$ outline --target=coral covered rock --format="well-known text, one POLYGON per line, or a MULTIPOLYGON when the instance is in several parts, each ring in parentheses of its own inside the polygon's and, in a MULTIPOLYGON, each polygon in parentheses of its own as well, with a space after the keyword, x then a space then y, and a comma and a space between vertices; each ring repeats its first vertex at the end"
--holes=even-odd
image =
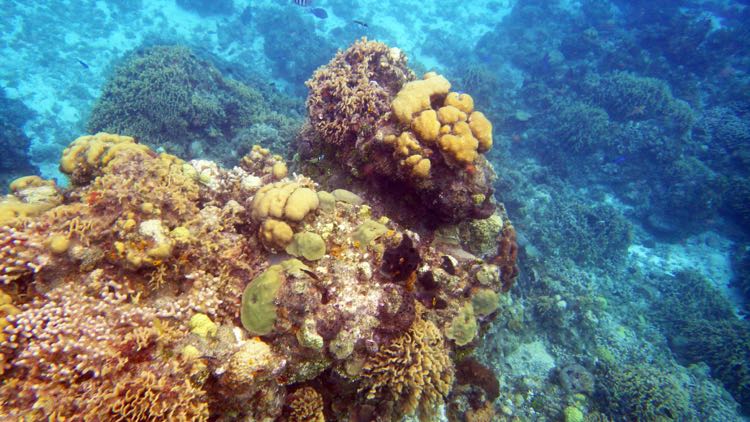
POLYGON ((303 131, 299 150, 303 157, 319 153, 332 160, 331 166, 345 171, 379 190, 386 191, 391 200, 403 202, 435 222, 460 221, 469 218, 485 218, 492 214, 491 185, 496 175, 483 155, 492 146, 492 125, 482 113, 474 110, 473 100, 469 95, 450 92, 451 84, 445 77, 430 72, 418 81, 407 65, 403 53, 384 44, 363 39, 337 55, 328 65, 321 67, 307 83, 310 91, 307 103, 310 124, 303 131))

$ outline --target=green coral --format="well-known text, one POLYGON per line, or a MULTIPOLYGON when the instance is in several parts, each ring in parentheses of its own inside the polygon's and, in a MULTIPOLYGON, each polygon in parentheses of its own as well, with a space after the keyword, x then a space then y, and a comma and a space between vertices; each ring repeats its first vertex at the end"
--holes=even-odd
POLYGON ((268 334, 272 331, 277 318, 275 300, 278 292, 282 284, 282 277, 284 269, 282 265, 273 265, 250 282, 246 287, 242 295, 241 318, 242 325, 247 331, 253 335, 264 335, 268 334))
POLYGON ((661 422, 686 420, 690 413, 688 394, 676 381, 669 372, 646 364, 629 366, 622 368, 609 368, 603 376, 599 377, 599 384, 603 391, 604 406, 611 415, 624 420, 655 421, 661 422))
POLYGON ((691 363, 704 362, 710 367, 712 376, 720 380, 724 386, 742 406, 745 412, 750 412, 750 328, 745 321, 727 319, 718 321, 699 320, 688 322, 682 329, 679 337, 674 339, 672 347, 680 357, 691 363))
POLYGON ((681 100, 674 98, 667 83, 659 79, 639 76, 628 72, 617 71, 599 79, 593 78, 588 81, 595 101, 605 108, 611 117, 616 120, 644 120, 658 118, 673 126, 678 132, 683 133, 693 125, 693 116, 692 111, 688 104, 681 100))
POLYGON ((475 337, 478 331, 478 327, 475 316, 473 307, 471 303, 466 303, 459 311, 458 315, 454 317, 449 326, 446 334, 448 338, 454 340, 458 346, 464 346, 470 343, 475 337))
POLYGON ((498 214, 494 214, 486 219, 475 219, 464 222, 459 225, 459 231, 462 246, 471 253, 478 256, 483 257, 493 254, 497 248, 497 238, 503 226, 502 218, 498 214))
POLYGON ((569 406, 564 409, 564 422, 584 422, 584 416, 581 410, 574 406, 569 406))
POLYGON ((386 233, 388 230, 386 226, 375 221, 368 219, 355 229, 352 235, 352 239, 363 246, 367 246, 372 241, 386 233))
POLYGON ((476 315, 481 316, 486 316, 494 312, 499 307, 499 297, 497 293, 490 289, 482 288, 475 291, 472 297, 472 306, 476 315))
POLYGON ((325 242, 320 235, 312 232, 302 232, 294 234, 292 241, 286 248, 287 253, 296 257, 300 257, 301 256, 308 260, 313 261, 321 259, 326 253, 326 246, 325 242))

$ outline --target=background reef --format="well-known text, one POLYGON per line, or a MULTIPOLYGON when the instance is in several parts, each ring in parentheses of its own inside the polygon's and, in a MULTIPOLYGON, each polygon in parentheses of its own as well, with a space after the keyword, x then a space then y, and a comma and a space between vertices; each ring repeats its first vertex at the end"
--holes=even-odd
POLYGON ((66 1, 58 5, 7 1, 0 12, 0 48, 7 59, 0 67, 0 181, 9 194, 0 201, 0 349, 2 414, 34 418, 97 415, 135 419, 278 418, 285 420, 409 420, 743 420, 750 411, 750 329, 745 319, 750 295, 750 151, 749 6, 746 1, 504 1, 448 2, 318 0, 306 8, 287 1, 66 1), (84 403, 70 399, 83 390, 100 392, 84 403))

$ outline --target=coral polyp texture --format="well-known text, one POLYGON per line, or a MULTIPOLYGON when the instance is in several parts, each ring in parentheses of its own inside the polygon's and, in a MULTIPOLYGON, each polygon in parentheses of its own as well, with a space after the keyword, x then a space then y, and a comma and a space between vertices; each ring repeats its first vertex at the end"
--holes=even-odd
POLYGON ((403 53, 382 43, 362 39, 335 57, 331 62, 317 70, 307 84, 310 90, 307 102, 309 123, 302 131, 299 149, 301 156, 323 155, 341 169, 392 196, 401 196, 401 200, 436 222, 456 222, 470 218, 488 218, 496 206, 492 201, 492 184, 496 176, 484 155, 492 146, 492 123, 479 111, 474 109, 474 101, 470 94, 451 92, 451 83, 441 75, 431 72, 418 79, 408 67, 403 53))
MULTIPOLYGON (((455 377, 454 359, 476 348, 515 275, 515 237, 502 205, 490 218, 442 229, 463 233, 457 243, 425 227, 406 227, 384 213, 384 208, 342 188, 328 192, 311 178, 290 172, 284 159, 257 145, 229 170, 207 160, 185 161, 173 155, 156 152, 132 137, 101 132, 76 138, 61 155, 60 170, 71 178, 68 189, 34 176, 13 181, 9 195, 0 202, 0 370, 4 381, 0 389, 0 420, 286 420, 290 421, 431 419, 440 413, 450 397, 455 377), (474 245, 473 253, 462 248, 461 243, 474 245)), ((413 179, 425 184, 448 171, 466 172, 465 165, 482 165, 481 153, 490 146, 467 96, 448 94, 446 81, 434 76, 439 93, 399 94, 400 90, 421 90, 419 81, 401 88, 410 77, 401 56, 382 45, 361 42, 355 48, 380 50, 381 56, 355 55, 391 76, 383 80, 382 102, 372 102, 373 118, 404 101, 417 123, 407 125, 389 118, 378 123, 415 139, 426 158, 425 130, 445 113, 454 125, 438 127, 428 171, 413 179), (440 133, 460 135, 459 123, 465 124, 468 149, 439 151, 440 133)), ((393 147, 374 138, 367 140, 406 174, 422 173, 420 161, 407 170, 393 147)), ((342 137, 342 150, 358 132, 330 130, 342 137)))

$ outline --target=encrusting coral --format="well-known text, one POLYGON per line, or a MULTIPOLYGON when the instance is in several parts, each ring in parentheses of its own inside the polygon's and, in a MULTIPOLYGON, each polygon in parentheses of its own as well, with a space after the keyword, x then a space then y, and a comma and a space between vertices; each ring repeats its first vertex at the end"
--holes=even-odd
MULTIPOLYGON (((492 320, 498 296, 514 278, 515 250, 504 228, 511 227, 501 206, 495 216, 503 223, 481 237, 505 239, 500 258, 492 251, 479 258, 422 227, 407 228, 385 215, 381 206, 346 190, 323 191, 311 178, 290 173, 281 158, 255 146, 237 168, 225 169, 205 159, 187 162, 167 153, 157 153, 130 137, 101 133, 76 139, 64 152, 60 166, 73 183, 63 191, 39 178, 22 179, 15 184, 12 195, 21 202, 39 188, 39 197, 56 198, 37 212, 9 214, 0 227, 0 368, 4 381, 0 389, 0 419, 215 420, 353 420, 365 420, 378 410, 384 418, 415 414, 425 420, 440 411, 452 389, 457 338, 466 351, 479 341, 474 333, 492 320), (470 329, 458 337, 459 320, 470 329)), ((376 67, 396 75, 401 71, 388 60, 401 60, 392 50, 380 47, 382 54, 376 67)), ((410 76, 390 85, 382 103, 390 111, 390 102, 410 76)), ((460 96, 450 99, 453 108, 468 107, 469 99, 460 96)))

